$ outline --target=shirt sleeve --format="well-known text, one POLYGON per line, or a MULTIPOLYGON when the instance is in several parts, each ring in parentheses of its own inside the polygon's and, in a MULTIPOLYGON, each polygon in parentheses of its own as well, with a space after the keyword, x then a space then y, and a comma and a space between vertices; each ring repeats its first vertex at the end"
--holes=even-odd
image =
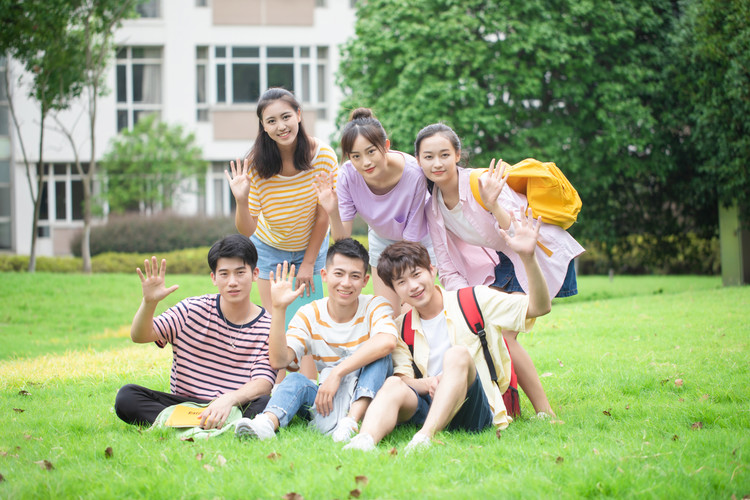
POLYGON ((250 214, 254 217, 258 217, 262 210, 262 205, 260 197, 258 181, 260 180, 256 173, 251 174, 251 186, 250 191, 248 197, 248 207, 250 214))
POLYGON ((379 296, 374 296, 368 307, 368 317, 370 328, 370 337, 376 334, 383 333, 390 334, 398 338, 398 333, 396 329, 395 321, 393 319, 393 310, 387 300, 379 296))
POLYGON ((424 211, 426 203, 427 193, 426 181, 424 176, 420 171, 418 176, 411 176, 413 179, 406 179, 411 183, 415 184, 414 191, 406 222, 403 233, 403 239, 408 241, 417 242, 421 241, 425 236, 427 230, 424 218, 424 211))
POLYGON ((189 307, 186 299, 173 306, 157 317, 153 321, 153 327, 157 336, 156 345, 161 348, 165 347, 168 343, 174 345, 179 333, 183 330, 188 313, 189 307))
POLYGON ((310 352, 312 333, 312 327, 309 319, 305 312, 309 306, 308 304, 298 309, 289 324, 286 334, 287 345, 295 352, 295 359, 289 364, 288 368, 293 371, 299 369, 299 364, 303 356, 310 352))
MULTIPOLYGON (((353 167, 350 162, 347 162, 338 170, 337 183, 336 189, 339 203, 339 212, 342 221, 349 221, 354 219, 357 214, 357 209, 354 203, 351 190, 352 189, 350 176, 352 175, 351 171, 353 167)), ((354 172, 353 175, 359 175, 354 172)))
POLYGON ((497 291, 484 286, 476 286, 475 290, 485 321, 491 323, 504 329, 516 331, 529 331, 533 327, 534 319, 526 319, 529 302, 528 295, 510 294, 497 291))

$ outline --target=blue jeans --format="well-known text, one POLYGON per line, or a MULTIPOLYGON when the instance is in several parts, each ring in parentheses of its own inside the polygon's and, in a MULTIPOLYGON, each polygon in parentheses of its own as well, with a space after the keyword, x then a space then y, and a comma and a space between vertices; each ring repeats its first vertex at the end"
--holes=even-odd
MULTIPOLYGON (((274 414, 278 419, 281 427, 287 426, 296 414, 309 421, 313 416, 312 412, 319 385, 300 373, 289 373, 279 385, 274 392, 264 411, 274 414)), ((363 397, 373 398, 388 376, 393 374, 393 364, 390 354, 361 368, 352 401, 356 401, 363 397)))

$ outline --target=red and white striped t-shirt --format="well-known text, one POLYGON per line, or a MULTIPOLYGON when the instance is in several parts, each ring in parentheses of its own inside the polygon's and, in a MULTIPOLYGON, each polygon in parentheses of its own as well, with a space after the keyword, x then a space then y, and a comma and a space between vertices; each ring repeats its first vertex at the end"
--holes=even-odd
POLYGON ((170 378, 170 392, 207 401, 237 389, 252 379, 265 379, 274 384, 277 371, 271 368, 268 356, 268 337, 271 317, 265 309, 252 321, 243 325, 234 325, 226 320, 220 310, 220 294, 211 294, 183 300, 154 319, 154 329, 159 339, 155 342, 160 348, 172 343, 173 360, 170 378))

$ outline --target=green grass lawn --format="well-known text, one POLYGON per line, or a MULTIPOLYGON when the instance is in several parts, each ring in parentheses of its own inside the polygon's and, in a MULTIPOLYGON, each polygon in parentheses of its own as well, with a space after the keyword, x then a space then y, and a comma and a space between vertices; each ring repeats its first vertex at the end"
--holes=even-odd
MULTIPOLYGON (((563 497, 742 498, 750 494, 750 288, 721 288, 719 277, 579 277, 580 295, 555 302, 552 312, 519 338, 533 358, 558 418, 551 421, 534 420, 528 399, 522 398, 522 416, 498 437, 490 430, 477 435, 441 433, 436 447, 408 458, 401 452, 415 429, 401 428, 383 441, 376 453, 342 452, 341 446, 295 422, 269 442, 240 442, 228 434, 208 441, 183 442, 162 431, 150 432, 121 423, 111 410, 116 389, 129 381, 167 391, 170 359, 168 350, 129 342, 127 327, 140 301, 140 284, 136 275, 72 275, 0 273, 0 411, 4 420, 0 434, 0 498, 175 498, 281 498, 294 491, 304 498, 454 498, 563 497)), ((181 284, 164 308, 187 296, 212 291, 209 277, 168 276, 167 283, 181 284)))

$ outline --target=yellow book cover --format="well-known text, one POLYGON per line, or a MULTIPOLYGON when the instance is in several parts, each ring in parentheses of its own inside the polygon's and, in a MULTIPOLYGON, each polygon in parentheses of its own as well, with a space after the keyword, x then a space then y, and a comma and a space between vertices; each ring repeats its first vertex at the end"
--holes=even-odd
POLYGON ((200 425, 200 418, 199 416, 206 408, 198 408, 181 404, 177 404, 164 425, 172 427, 194 427, 200 425))

